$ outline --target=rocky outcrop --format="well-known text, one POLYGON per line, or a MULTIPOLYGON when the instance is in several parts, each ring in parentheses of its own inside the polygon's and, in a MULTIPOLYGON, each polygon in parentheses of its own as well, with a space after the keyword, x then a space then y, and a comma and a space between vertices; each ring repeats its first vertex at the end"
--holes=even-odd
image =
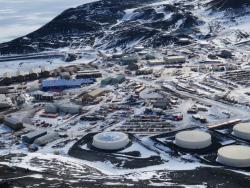
POLYGON ((43 27, 24 37, 19 38, 7 43, 0 44, 0 54, 17 54, 34 52, 65 47, 69 46, 72 48, 76 48, 88 45, 96 48, 107 49, 117 47, 126 48, 134 42, 138 42, 146 46, 165 46, 177 40, 177 38, 185 33, 185 35, 191 35, 199 32, 196 26, 203 23, 188 10, 174 5, 166 4, 154 4, 156 0, 103 0, 80 6, 76 8, 72 8, 65 11, 43 27))

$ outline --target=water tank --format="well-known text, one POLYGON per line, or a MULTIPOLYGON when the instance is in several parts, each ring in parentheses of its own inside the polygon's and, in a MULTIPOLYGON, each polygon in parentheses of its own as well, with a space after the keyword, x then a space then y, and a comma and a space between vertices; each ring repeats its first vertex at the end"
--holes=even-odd
POLYGON ((175 144, 180 147, 187 149, 202 149, 207 147, 211 145, 211 135, 208 133, 201 131, 196 130, 193 130, 189 131, 183 131, 176 134, 175 139, 175 144))
POLYGON ((116 150, 126 147, 129 142, 129 138, 127 134, 120 132, 105 132, 97 134, 93 137, 93 146, 100 149, 107 150, 116 150))
POLYGON ((235 125, 233 129, 233 135, 234 135, 239 138, 247 140, 250 140, 250 124, 246 123, 242 123, 235 125))
POLYGON ((217 161, 222 164, 229 166, 236 167, 249 167, 250 165, 250 148, 249 146, 235 145, 229 145, 231 146, 226 146, 221 148, 218 150, 218 154, 217 161))

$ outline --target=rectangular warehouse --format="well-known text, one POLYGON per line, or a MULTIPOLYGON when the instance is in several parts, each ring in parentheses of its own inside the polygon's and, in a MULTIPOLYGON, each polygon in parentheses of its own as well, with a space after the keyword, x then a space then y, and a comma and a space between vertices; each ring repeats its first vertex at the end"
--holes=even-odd
POLYGON ((128 65, 133 63, 137 63, 138 62, 138 58, 135 56, 131 56, 133 55, 129 56, 125 56, 121 58, 121 60, 120 64, 123 65, 128 65))
POLYGON ((109 77, 101 81, 101 85, 108 85, 119 84, 123 83, 126 79, 124 75, 118 75, 115 77, 109 77))
POLYGON ((124 82, 126 78, 125 77, 124 75, 118 75, 117 77, 113 78, 113 84, 120 84, 124 82))
POLYGON ((47 131, 42 131, 38 130, 40 131, 35 131, 27 134, 22 137, 22 141, 25 143, 31 144, 38 138, 43 136, 47 134, 47 131))
POLYGON ((10 116, 11 117, 5 117, 4 119, 4 123, 3 121, 4 125, 5 125, 12 129, 16 131, 21 129, 23 128, 23 124, 22 121, 21 121, 18 119, 14 117, 10 116))
POLYGON ((97 70, 92 70, 94 71, 78 71, 76 77, 77 79, 86 78, 97 78, 102 77, 102 73, 101 72, 97 70))
POLYGON ((156 65, 171 64, 181 64, 185 63, 186 59, 184 56, 166 56, 168 57, 164 57, 163 59, 158 59, 148 60, 148 64, 151 65, 156 65))
POLYGON ((54 90, 63 90, 68 89, 79 88, 83 86, 83 85, 87 85, 92 84, 95 82, 95 79, 86 78, 86 79, 67 80, 62 79, 56 80, 44 80, 42 83, 42 89, 43 91, 54 90))
POLYGON ((107 77, 109 78, 106 78, 101 81, 101 85, 108 85, 112 83, 113 78, 111 77, 107 77))
POLYGON ((83 94, 82 101, 82 102, 86 103, 90 102, 94 100, 98 97, 102 95, 106 92, 106 90, 99 88, 97 89, 85 94, 84 96, 83 94))
POLYGON ((45 146, 45 145, 58 139, 59 138, 59 134, 55 132, 52 133, 48 134, 47 134, 35 140, 34 143, 40 146, 45 146))
POLYGON ((58 111, 68 114, 75 114, 80 113, 82 109, 80 105, 77 105, 71 102, 69 101, 71 100, 62 100, 64 101, 59 101, 55 103, 55 107, 59 110, 58 111))
POLYGON ((164 60, 166 64, 180 64, 185 63, 186 59, 184 56, 167 56, 169 57, 164 57, 164 60))

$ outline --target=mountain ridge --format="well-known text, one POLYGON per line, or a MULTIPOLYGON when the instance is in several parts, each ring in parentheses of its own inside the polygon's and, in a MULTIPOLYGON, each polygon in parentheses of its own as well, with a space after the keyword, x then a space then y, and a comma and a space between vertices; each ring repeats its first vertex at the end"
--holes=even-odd
MULTIPOLYGON (((195 8, 199 2, 195 0, 191 1, 180 0, 173 3, 161 0, 101 0, 65 10, 51 21, 39 29, 25 36, 6 43, 0 44, 0 54, 15 54, 32 53, 67 47, 73 48, 80 48, 84 46, 89 46, 100 49, 109 49, 116 48, 127 49, 130 45, 139 43, 144 46, 153 47, 166 46, 175 43, 180 37, 191 38, 205 38, 210 37, 209 32, 205 33, 200 30, 205 23, 207 18, 202 18, 194 14, 195 8)), ((214 0, 209 3, 205 5, 212 7, 214 0)))

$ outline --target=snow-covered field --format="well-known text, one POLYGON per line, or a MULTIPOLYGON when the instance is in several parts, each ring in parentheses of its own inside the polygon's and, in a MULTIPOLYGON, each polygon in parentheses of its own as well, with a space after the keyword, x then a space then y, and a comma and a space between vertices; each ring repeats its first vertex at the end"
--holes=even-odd
POLYGON ((68 8, 75 7, 87 3, 92 2, 97 0, 52 0, 54 1, 48 0, 35 0, 37 1, 29 0, 0 0, 0 25, 1 29, 0 38, 0 43, 8 41, 24 35, 36 30, 48 22, 56 16, 63 11, 68 8))

